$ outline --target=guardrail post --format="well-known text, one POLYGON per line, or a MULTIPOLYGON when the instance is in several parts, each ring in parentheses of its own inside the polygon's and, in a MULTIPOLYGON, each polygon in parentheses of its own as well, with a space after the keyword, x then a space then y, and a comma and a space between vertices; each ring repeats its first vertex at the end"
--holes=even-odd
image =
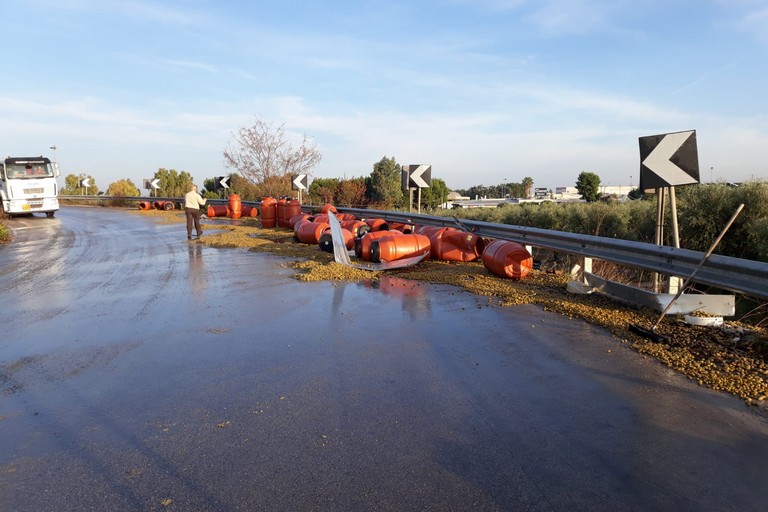
POLYGON ((577 279, 580 279, 582 282, 587 283, 585 273, 592 273, 592 258, 588 257, 583 257, 578 264, 574 265, 570 272, 571 275, 577 279))

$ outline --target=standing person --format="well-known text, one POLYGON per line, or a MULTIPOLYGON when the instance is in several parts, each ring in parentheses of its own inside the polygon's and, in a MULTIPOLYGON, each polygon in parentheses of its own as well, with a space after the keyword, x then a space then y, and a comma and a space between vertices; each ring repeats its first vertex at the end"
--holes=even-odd
POLYGON ((185 204, 186 226, 189 241, 192 237, 192 230, 193 222, 195 228, 197 237, 202 236, 202 230, 200 220, 201 214, 200 207, 206 204, 206 200, 198 193, 197 185, 192 185, 190 191, 184 195, 185 204))

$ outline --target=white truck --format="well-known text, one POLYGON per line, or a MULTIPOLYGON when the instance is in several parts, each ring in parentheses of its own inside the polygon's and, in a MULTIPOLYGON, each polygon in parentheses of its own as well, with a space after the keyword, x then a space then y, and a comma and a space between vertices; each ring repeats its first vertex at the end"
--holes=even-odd
POLYGON ((52 162, 47 158, 41 157, 9 157, 4 160, 0 174, 0 198, 4 215, 11 217, 15 215, 28 214, 37 212, 44 213, 51 218, 59 208, 57 178, 60 174, 58 164, 52 162))

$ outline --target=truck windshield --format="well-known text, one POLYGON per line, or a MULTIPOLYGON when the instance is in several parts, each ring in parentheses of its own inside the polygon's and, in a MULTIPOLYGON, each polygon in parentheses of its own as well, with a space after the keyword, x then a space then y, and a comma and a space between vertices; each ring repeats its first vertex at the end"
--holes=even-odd
POLYGON ((30 178, 53 177, 53 172, 50 165, 39 163, 35 163, 31 164, 27 163, 28 164, 6 164, 6 175, 8 179, 30 178))

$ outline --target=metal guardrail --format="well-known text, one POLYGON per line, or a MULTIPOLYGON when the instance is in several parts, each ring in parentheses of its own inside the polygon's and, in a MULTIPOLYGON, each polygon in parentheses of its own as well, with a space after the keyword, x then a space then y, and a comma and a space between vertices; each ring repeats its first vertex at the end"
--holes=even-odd
MULTIPOLYGON (((704 258, 705 253, 701 252, 646 243, 519 226, 489 223, 462 219, 460 223, 479 236, 514 241, 523 244, 587 258, 601 259, 621 265, 674 276, 688 277, 704 258)), ((768 300, 768 263, 713 254, 695 276, 695 282, 768 300)), ((337 208, 340 212, 351 213, 361 218, 371 217, 383 218, 387 221, 421 225, 458 227, 455 218, 408 213, 350 208, 337 208)), ((154 201, 167 200, 179 202, 180 198, 122 198, 107 196, 58 196, 62 199, 80 200, 85 199, 107 200, 122 199, 142 201, 154 201)), ((316 211, 318 207, 304 205, 301 210, 307 212, 316 211)), ((226 200, 210 199, 211 204, 225 204, 226 200)), ((261 202, 247 202, 242 203, 249 206, 259 206, 261 202)))
MULTIPOLYGON (((569 254, 608 261, 618 264, 674 276, 688 277, 702 260, 706 253, 646 243, 556 231, 530 227, 498 224, 461 219, 461 223, 479 236, 514 241, 523 244, 569 254)), ((696 275, 693 281, 703 284, 768 300, 768 263, 713 254, 696 275)), ((405 213, 338 208, 340 212, 352 213, 360 217, 380 217, 389 221, 412 224, 439 226, 458 226, 454 218, 405 213)))

